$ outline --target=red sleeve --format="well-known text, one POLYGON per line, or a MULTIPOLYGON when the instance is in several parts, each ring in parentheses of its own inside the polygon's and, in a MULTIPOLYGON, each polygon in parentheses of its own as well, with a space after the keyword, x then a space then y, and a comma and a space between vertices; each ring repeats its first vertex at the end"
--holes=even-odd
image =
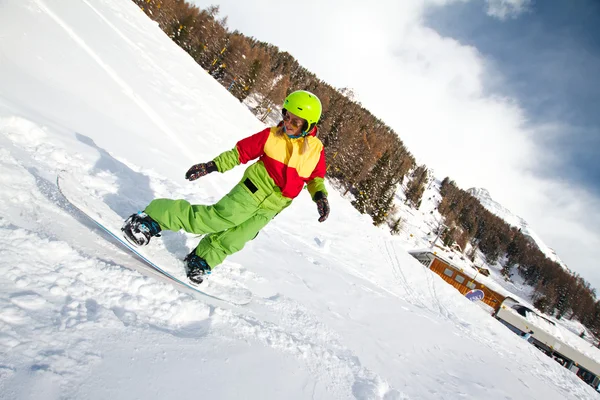
POLYGON ((325 151, 324 147, 321 151, 320 158, 315 168, 310 176, 307 180, 308 181, 318 177, 323 178, 325 177, 326 171, 325 151))
POLYGON ((253 135, 239 141, 236 145, 239 155, 239 159, 240 163, 244 164, 251 160, 255 159, 261 156, 264 152, 264 147, 267 140, 270 134, 271 128, 267 128, 253 135))

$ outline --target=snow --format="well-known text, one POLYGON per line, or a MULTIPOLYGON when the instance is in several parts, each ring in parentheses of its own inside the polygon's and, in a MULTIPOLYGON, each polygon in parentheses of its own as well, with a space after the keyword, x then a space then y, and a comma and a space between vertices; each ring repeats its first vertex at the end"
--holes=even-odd
MULTIPOLYGON (((253 302, 242 307, 208 299, 165 281, 106 240, 61 197, 54 182, 62 170, 82 177, 81 185, 123 218, 157 197, 185 198, 194 203, 209 204, 221 198, 241 177, 244 167, 189 183, 182 178, 191 164, 210 159, 265 126, 163 34, 131 1, 85 0, 78 2, 26 0, 0 4, 0 388, 0 399, 244 398, 249 399, 452 399, 456 398, 521 399, 568 399, 595 398, 596 392, 573 374, 529 345, 412 258, 406 250, 427 244, 417 229, 424 225, 423 210, 413 210, 413 237, 406 232, 394 237, 362 216, 333 187, 330 192, 331 217, 320 225, 315 205, 304 192, 256 238, 214 271, 216 275, 252 290, 253 302)), ((182 233, 171 233, 160 243, 174 258, 193 248, 198 239, 182 233)))

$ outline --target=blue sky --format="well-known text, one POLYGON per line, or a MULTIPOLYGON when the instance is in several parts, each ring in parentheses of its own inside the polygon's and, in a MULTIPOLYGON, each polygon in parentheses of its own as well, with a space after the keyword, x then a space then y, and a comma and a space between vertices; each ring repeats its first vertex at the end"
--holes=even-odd
POLYGON ((489 17, 482 2, 455 3, 441 8, 431 8, 426 16, 426 24, 444 36, 452 37, 465 45, 474 46, 503 77, 500 83, 493 79, 487 80, 489 90, 515 97, 533 124, 543 124, 551 121, 563 125, 561 134, 544 139, 549 151, 562 153, 565 163, 540 172, 556 174, 565 179, 577 181, 596 193, 600 195, 600 168, 598 158, 600 154, 600 2, 596 0, 539 0, 528 5, 527 10, 515 16, 502 19, 489 17))

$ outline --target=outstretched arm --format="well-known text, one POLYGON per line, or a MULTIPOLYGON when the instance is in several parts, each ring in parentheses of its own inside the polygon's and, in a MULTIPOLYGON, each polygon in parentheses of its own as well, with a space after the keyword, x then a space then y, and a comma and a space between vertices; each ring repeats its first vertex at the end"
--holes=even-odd
POLYGON ((240 164, 244 164, 261 156, 264 152, 264 147, 270 133, 270 127, 239 141, 233 149, 225 152, 216 157, 214 160, 220 172, 224 172, 229 170, 240 164))
POLYGON ((264 151, 264 145, 270 133, 270 128, 267 128, 255 134, 239 141, 233 149, 223 152, 212 161, 205 163, 196 164, 189 169, 186 174, 186 179, 193 181, 214 171, 225 172, 242 163, 245 163, 262 155, 264 151))

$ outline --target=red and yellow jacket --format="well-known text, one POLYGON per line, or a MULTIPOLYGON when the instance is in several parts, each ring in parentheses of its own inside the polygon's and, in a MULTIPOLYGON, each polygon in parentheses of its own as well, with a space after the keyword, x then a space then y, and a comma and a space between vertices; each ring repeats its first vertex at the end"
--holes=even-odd
POLYGON ((321 191, 327 195, 324 183, 326 168, 325 156, 323 144, 316 136, 317 130, 316 126, 305 138, 291 138, 284 134, 277 134, 277 127, 271 127, 263 130, 238 142, 234 149, 223 153, 214 159, 220 172, 224 172, 240 164, 259 158, 258 162, 248 168, 246 174, 258 188, 276 185, 284 197, 292 199, 298 196, 305 183, 312 199, 317 191, 321 191), (307 150, 302 154, 305 139, 307 142, 307 150))

